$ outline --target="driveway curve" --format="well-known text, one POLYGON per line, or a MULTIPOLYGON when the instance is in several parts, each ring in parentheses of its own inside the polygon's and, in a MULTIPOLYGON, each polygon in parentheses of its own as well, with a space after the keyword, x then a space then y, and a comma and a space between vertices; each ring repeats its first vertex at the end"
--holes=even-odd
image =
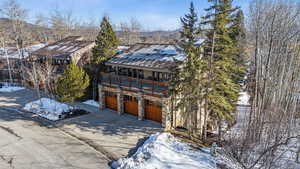
POLYGON ((100 154, 85 144, 76 139, 69 136, 58 130, 60 129, 41 126, 36 122, 33 121, 29 118, 24 117, 16 111, 4 109, 0 107, 0 169, 44 169, 100 169, 111 168, 107 165, 108 161, 104 155, 100 154))

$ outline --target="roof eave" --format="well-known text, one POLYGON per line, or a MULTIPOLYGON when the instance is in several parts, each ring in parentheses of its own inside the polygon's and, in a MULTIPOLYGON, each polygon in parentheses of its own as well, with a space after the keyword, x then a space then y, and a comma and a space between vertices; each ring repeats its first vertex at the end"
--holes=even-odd
POLYGON ((143 69, 144 70, 154 71, 161 72, 170 73, 170 72, 169 68, 156 68, 143 66, 129 65, 124 64, 108 63, 109 62, 105 63, 105 65, 110 66, 117 66, 127 68, 143 69))

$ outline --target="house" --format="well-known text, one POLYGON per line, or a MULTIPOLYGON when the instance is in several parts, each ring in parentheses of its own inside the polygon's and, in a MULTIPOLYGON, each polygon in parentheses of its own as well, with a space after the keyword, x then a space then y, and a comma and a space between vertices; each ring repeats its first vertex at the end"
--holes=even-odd
POLYGON ((0 47, 0 81, 8 81, 9 79, 9 67, 11 71, 12 80, 16 82, 20 82, 22 78, 21 77, 21 65, 22 61, 26 59, 29 55, 29 53, 30 53, 41 48, 45 46, 45 44, 44 44, 38 43, 40 44, 33 44, 25 47, 19 50, 18 51, 16 47, 4 47, 6 48, 0 47))
POLYGON ((109 60, 105 64, 105 71, 101 72, 101 82, 98 86, 100 109, 108 108, 116 111, 120 114, 127 113, 135 116, 140 120, 146 119, 156 121, 160 123, 167 128, 172 124, 176 126, 183 126, 185 123, 171 114, 175 114, 180 116, 180 112, 176 112, 172 106, 169 87, 168 83, 172 75, 172 68, 180 65, 184 61, 186 57, 183 51, 179 46, 172 44, 150 44, 140 43, 133 46, 125 52, 119 54, 109 60))
POLYGON ((88 63, 90 62, 91 53, 91 49, 93 48, 95 44, 93 41, 89 41, 83 40, 83 38, 79 36, 69 36, 59 41, 49 44, 42 48, 31 53, 30 60, 31 61, 37 61, 41 63, 45 63, 45 61, 50 60, 51 60, 52 65, 58 67, 60 73, 64 70, 65 66, 69 64, 72 61, 78 65, 79 66, 83 66, 88 63))

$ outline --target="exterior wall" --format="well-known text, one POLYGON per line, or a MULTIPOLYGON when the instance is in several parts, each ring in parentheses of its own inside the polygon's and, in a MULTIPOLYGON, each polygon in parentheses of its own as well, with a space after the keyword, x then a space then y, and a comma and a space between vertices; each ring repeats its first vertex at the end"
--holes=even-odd
MULTIPOLYGON (((205 117, 204 110, 204 103, 199 103, 198 106, 198 110, 197 115, 193 116, 189 116, 182 111, 184 110, 179 110, 175 111, 173 110, 174 114, 173 117, 173 126, 176 127, 183 127, 189 130, 199 131, 196 133, 202 133, 203 129, 204 121, 205 117), (194 128, 193 124, 194 124, 197 123, 196 128, 194 128)), ((181 98, 182 97, 178 96, 177 95, 175 103, 177 102, 178 103, 181 98)), ((172 108, 172 104, 170 107, 173 109, 174 109, 174 107, 172 108)))
POLYGON ((187 129, 196 131, 199 131, 195 133, 202 133, 203 129, 204 119, 203 108, 204 108, 203 104, 199 104, 199 110, 197 114, 197 117, 192 117, 186 118, 184 113, 181 110, 175 111, 171 100, 171 97, 157 97, 145 94, 141 92, 136 92, 124 90, 117 88, 110 87, 99 85, 99 101, 100 109, 103 109, 105 106, 105 96, 104 91, 112 92, 117 94, 118 106, 118 114, 121 114, 120 115, 124 113, 124 104, 123 99, 124 95, 132 96, 137 98, 138 100, 138 118, 139 120, 143 120, 145 116, 144 107, 145 100, 148 100, 161 103, 162 107, 162 126, 165 127, 165 130, 171 130, 172 128, 181 127, 187 128, 187 129), (194 125, 195 121, 197 121, 197 126, 195 130, 193 127, 193 123, 194 125))
POLYGON ((144 79, 149 79, 147 78, 152 77, 152 71, 144 70, 144 79))
POLYGON ((113 88, 105 86, 100 85, 98 86, 99 92, 99 102, 100 108, 101 110, 105 108, 105 91, 112 92, 117 94, 118 106, 118 114, 120 114, 120 115, 124 113, 124 104, 123 99, 124 95, 132 96, 137 98, 138 100, 138 119, 140 120, 144 120, 145 114, 144 110, 144 106, 145 100, 147 100, 159 102, 162 104, 162 126, 165 126, 167 118, 166 119, 166 114, 169 110, 170 109, 167 104, 166 106, 165 103, 164 105, 166 98, 161 98, 147 95, 141 92, 134 92, 123 90, 122 90, 119 88, 113 88))
POLYGON ((93 43, 89 45, 71 54, 72 60, 73 61, 77 64, 85 52, 86 52, 92 49, 95 45, 95 43, 93 43))

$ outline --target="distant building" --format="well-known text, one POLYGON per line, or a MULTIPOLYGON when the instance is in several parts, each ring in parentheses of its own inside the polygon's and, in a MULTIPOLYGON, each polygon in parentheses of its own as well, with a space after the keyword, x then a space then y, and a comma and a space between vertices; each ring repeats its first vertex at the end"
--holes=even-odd
POLYGON ((69 64, 72 61, 78 65, 79 66, 84 66, 84 65, 89 63, 91 58, 91 50, 94 46, 96 44, 92 41, 88 41, 82 40, 83 38, 79 36, 70 36, 68 37, 50 44, 42 48, 31 53, 30 60, 32 61, 36 61, 42 63, 46 61, 51 61, 52 65, 54 65, 62 68, 69 64))
POLYGON ((19 53, 16 47, 14 47, 0 48, 0 81, 8 81, 9 79, 9 70, 8 63, 9 63, 11 71, 11 73, 13 81, 18 82, 20 82, 21 78, 20 74, 21 70, 21 61, 25 59, 30 55, 28 54, 36 50, 45 46, 44 44, 35 44, 22 48, 19 53))

